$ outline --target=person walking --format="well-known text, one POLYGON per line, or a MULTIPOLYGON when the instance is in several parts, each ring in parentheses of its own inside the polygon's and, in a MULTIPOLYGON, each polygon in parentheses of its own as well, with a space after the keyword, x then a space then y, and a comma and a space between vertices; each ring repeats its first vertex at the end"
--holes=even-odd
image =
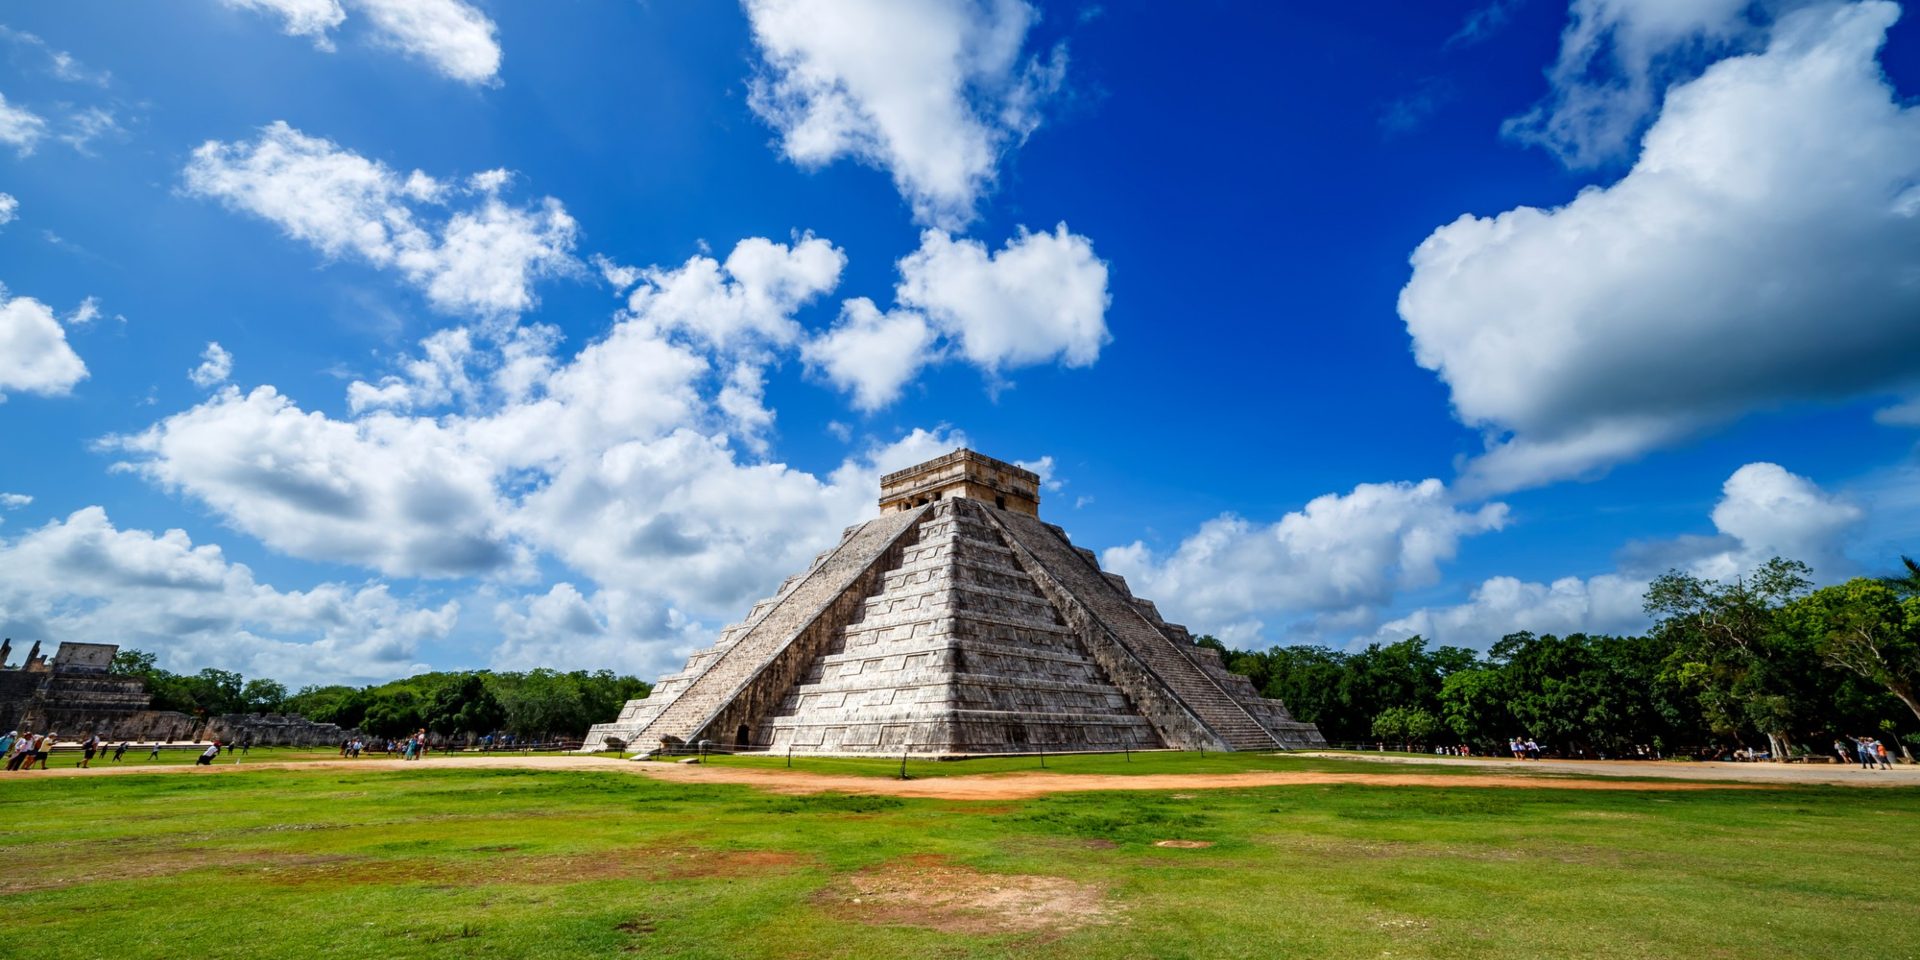
POLYGON ((131 742, 123 740, 115 749, 112 759, 115 763, 120 762, 129 748, 131 742))
POLYGON ((97 735, 89 734, 88 738, 82 743, 83 755, 82 759, 78 762, 77 767, 84 769, 90 768, 91 761, 100 748, 100 741, 97 735))
POLYGON ((161 743, 156 740, 153 745, 147 760, 151 761, 158 761, 160 758, 161 743))
POLYGON ((1848 738, 1854 744, 1855 756, 1863 770, 1872 769, 1873 765, 1871 751, 1868 740, 1849 736, 1848 738))
POLYGON ((1832 745, 1835 753, 1840 763, 1845 764, 1850 762, 1847 749, 1847 745, 1840 739, 1836 739, 1832 745))
POLYGON ((1881 769, 1891 770, 1892 767, 1885 743, 1876 738, 1872 740, 1875 758, 1881 769))
POLYGON ((20 733, 13 743, 11 752, 7 758, 6 767, 7 771, 18 771, 22 766, 26 758, 32 754, 34 735, 31 730, 25 730, 20 733))
POLYGON ((50 732, 36 740, 32 753, 23 765, 22 770, 30 770, 37 762, 43 771, 47 769, 50 755, 57 741, 58 732, 50 732))
POLYGON ((19 737, 19 732, 15 730, 7 732, 4 736, 0 736, 0 759, 9 758, 12 752, 13 746, 19 737))

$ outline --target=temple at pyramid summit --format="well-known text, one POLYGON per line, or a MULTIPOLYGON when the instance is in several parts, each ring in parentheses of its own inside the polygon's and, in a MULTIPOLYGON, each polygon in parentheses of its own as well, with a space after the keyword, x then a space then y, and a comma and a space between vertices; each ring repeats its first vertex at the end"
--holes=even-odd
POLYGON ((1281 702, 1261 697, 1246 678, 1226 670, 1215 650, 1195 644, 1185 627, 1164 621, 1151 601, 1133 596, 1123 578, 1101 570, 1095 556, 1039 517, 1039 477, 1023 468, 963 449, 881 478, 879 517, 846 530, 840 542, 689 660, 683 670, 662 679, 647 698, 628 702, 614 721, 593 726, 583 750, 629 750, 638 757, 707 740, 720 749, 807 754, 964 755, 1157 749, 1270 750, 1325 746, 1315 725, 1296 721, 1281 702))

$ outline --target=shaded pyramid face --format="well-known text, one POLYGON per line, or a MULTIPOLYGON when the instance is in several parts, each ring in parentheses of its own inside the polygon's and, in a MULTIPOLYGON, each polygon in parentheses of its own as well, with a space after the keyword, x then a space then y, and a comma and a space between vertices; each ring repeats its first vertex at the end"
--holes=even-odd
MULTIPOLYGON (((1266 749, 1324 745, 1316 727, 1294 721, 1280 702, 1261 698, 1246 679, 1225 670, 1214 650, 1194 645, 1184 628, 1162 621, 1151 603, 1132 597, 1121 577, 1102 573, 1090 552, 1072 547, 1063 532, 997 494, 970 487, 963 495, 900 497, 882 517, 851 529, 840 543, 689 661, 681 672, 663 679, 648 698, 629 702, 614 722, 594 726, 583 749, 625 748, 643 754, 667 745, 709 741, 722 748, 804 753, 952 755, 1163 748, 1266 749)), ((962 451, 923 466, 947 464, 962 456, 1014 472, 1012 466, 962 451)))

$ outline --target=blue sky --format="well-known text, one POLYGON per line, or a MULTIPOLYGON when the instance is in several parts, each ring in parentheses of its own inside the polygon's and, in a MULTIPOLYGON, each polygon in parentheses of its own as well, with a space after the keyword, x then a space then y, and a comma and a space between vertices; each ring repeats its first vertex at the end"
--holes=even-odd
POLYGON ((562 665, 664 672, 871 511, 877 474, 964 443, 1046 474, 1043 511, 1173 616, 1242 645, 1367 642, 1412 634, 1482 648, 1509 630, 1636 630, 1645 580, 1668 567, 1728 578, 1777 553, 1809 560, 1824 581, 1883 569, 1920 538, 1920 113, 1920 27, 1887 1, 1508 0, 1367 5, 1048 3, 1002 0, 494 3, 471 0, 205 0, 167 5, 14 5, 0 19, 0 629, 19 641, 102 640, 154 650, 174 670, 216 665, 298 682, 381 679, 422 667, 562 665))

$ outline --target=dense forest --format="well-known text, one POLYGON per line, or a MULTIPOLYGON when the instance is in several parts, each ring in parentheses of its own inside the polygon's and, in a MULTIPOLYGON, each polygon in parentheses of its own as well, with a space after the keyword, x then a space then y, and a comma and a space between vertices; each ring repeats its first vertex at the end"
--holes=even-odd
POLYGON ((234 713, 287 713, 361 730, 376 736, 400 736, 422 728, 447 736, 509 733, 522 738, 580 737, 591 724, 611 720, 627 700, 645 696, 651 685, 631 676, 617 676, 608 670, 560 672, 546 668, 523 672, 467 671, 433 672, 360 688, 343 685, 308 686, 294 692, 272 679, 247 679, 237 672, 209 668, 186 676, 157 668, 153 654, 127 649, 115 657, 114 672, 142 678, 153 697, 153 708, 206 716, 234 713))
POLYGON ((1222 650, 1225 661, 1269 696, 1284 700, 1299 719, 1317 723, 1330 742, 1386 742, 1433 746, 1465 743, 1479 750, 1503 750, 1508 737, 1530 737, 1565 755, 1624 756, 1643 746, 1667 754, 1745 747, 1781 756, 1806 751, 1826 753, 1835 737, 1868 736, 1920 746, 1920 566, 1908 559, 1902 576, 1860 579, 1813 591, 1805 565, 1778 558, 1747 577, 1726 584, 1672 572, 1653 582, 1644 602, 1656 625, 1644 636, 1535 635, 1523 632, 1496 639, 1485 653, 1453 646, 1430 647, 1421 637, 1344 652, 1316 646, 1278 647, 1262 652, 1229 650, 1208 636, 1200 640, 1222 650))

